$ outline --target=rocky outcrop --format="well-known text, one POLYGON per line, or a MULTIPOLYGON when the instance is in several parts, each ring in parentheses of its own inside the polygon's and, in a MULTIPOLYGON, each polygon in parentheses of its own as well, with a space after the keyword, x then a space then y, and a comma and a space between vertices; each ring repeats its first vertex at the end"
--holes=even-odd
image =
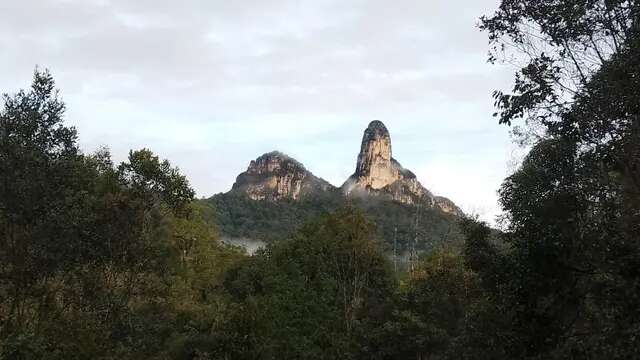
POLYGON ((334 187, 324 180, 315 176, 310 172, 300 163, 294 159, 282 153, 275 151, 263 155, 256 159, 250 162, 247 170, 238 176, 232 188, 232 192, 238 192, 243 193, 250 198, 254 200, 269 200, 292 199, 296 200, 313 193, 327 191, 334 187))
POLYGON ((355 173, 340 187, 346 196, 375 196, 384 197, 407 204, 425 204, 430 207, 436 207, 445 212, 459 215, 463 214, 459 208, 448 199, 434 196, 420 183, 412 172, 404 168, 392 156, 392 148, 390 135, 385 125, 377 120, 370 123, 364 133, 355 173))
POLYGON ((450 214, 463 215, 462 211, 450 200, 443 197, 435 196, 420 183, 415 174, 405 168, 392 157, 392 144, 389 132, 382 122, 377 120, 370 123, 364 133, 355 172, 338 190, 326 181, 315 176, 296 160, 280 152, 275 151, 265 154, 250 162, 247 170, 238 176, 230 192, 242 194, 254 200, 277 200, 288 199, 297 200, 312 195, 328 194, 333 197, 341 191, 347 197, 376 197, 400 202, 406 204, 419 204, 438 209, 450 214))
POLYGON ((465 215, 462 211, 454 202, 449 199, 445 197, 439 196, 435 196, 434 199, 434 205, 442 210, 442 211, 460 216, 465 215))

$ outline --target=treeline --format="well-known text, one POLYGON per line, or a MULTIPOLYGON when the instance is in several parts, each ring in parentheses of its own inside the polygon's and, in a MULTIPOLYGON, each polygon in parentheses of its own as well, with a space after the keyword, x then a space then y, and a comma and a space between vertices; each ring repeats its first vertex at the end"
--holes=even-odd
POLYGON ((640 349, 640 41, 638 37, 638 5, 633 1, 513 1, 503 1, 497 13, 481 21, 498 53, 512 48, 524 63, 511 93, 495 93, 500 122, 508 124, 522 118, 527 120, 519 133, 533 146, 517 171, 505 180, 499 192, 504 215, 501 233, 471 218, 459 221, 464 240, 459 246, 439 248, 424 254, 412 273, 395 273, 380 244, 375 224, 355 207, 344 207, 306 223, 251 257, 220 244, 208 208, 193 200, 193 191, 180 171, 147 150, 132 151, 125 162, 115 165, 105 149, 89 156, 78 151, 76 130, 63 125, 64 104, 59 99, 50 73, 36 71, 31 89, 3 98, 0 120, 0 359, 634 359, 640 349))
POLYGON ((46 72, 36 72, 31 90, 4 97, 4 107, 0 113, 0 304, 0 359, 43 359, 139 358, 170 352, 190 324, 208 312, 216 300, 208 298, 226 264, 239 257, 237 252, 222 247, 216 242, 216 231, 204 222, 202 210, 192 204, 194 193, 185 178, 166 161, 161 161, 148 150, 132 151, 127 161, 116 166, 105 149, 91 155, 82 155, 77 147, 75 130, 61 124, 65 105, 58 98, 51 75, 46 72))
POLYGON ((357 208, 376 224, 376 236, 381 239, 384 250, 392 253, 395 245, 398 254, 407 255, 410 250, 417 235, 418 240, 414 247, 419 251, 429 251, 446 245, 461 245, 463 241, 457 217, 434 208, 418 207, 388 200, 371 198, 363 199, 352 198, 348 199, 339 191, 308 196, 302 199, 273 201, 254 201, 241 193, 218 194, 208 199, 199 201, 203 206, 211 208, 215 215, 213 221, 225 237, 257 239, 270 243, 279 241, 308 221, 324 214, 333 212, 347 205, 357 208))

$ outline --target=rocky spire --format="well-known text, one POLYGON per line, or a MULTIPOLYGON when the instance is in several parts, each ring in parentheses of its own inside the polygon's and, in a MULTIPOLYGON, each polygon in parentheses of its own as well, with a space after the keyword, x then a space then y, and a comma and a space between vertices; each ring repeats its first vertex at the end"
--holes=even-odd
POLYGON ((380 189, 392 183, 396 180, 393 173, 392 162, 392 151, 390 134, 386 127, 381 121, 375 120, 370 123, 366 130, 365 130, 357 163, 355 175, 363 181, 368 186, 374 189, 380 189))
POLYGON ((247 170, 238 176, 232 188, 232 192, 238 192, 246 194, 250 198, 256 200, 264 200, 297 199, 315 191, 326 191, 333 187, 327 182, 322 179, 315 176, 310 172, 299 162, 283 153, 276 151, 265 154, 250 162, 247 170))
MULTIPOLYGON (((421 204, 454 214, 461 215, 460 209, 452 202, 446 198, 434 196, 420 183, 412 172, 404 168, 392 156, 392 147, 390 133, 382 121, 376 120, 371 122, 364 132, 355 172, 341 187, 342 193, 348 197, 376 196, 408 204, 421 204)), ((238 176, 231 191, 245 195, 254 200, 273 200, 290 199, 297 200, 309 195, 316 195, 336 191, 337 189, 324 180, 315 176, 296 160, 280 152, 275 151, 265 154, 250 162, 247 170, 238 176)))
MULTIPOLYGON (((344 192, 348 194, 356 192, 386 189, 398 181, 408 181, 415 180, 415 175, 401 166, 392 156, 392 151, 391 138, 389 132, 384 124, 379 119, 371 122, 364 132, 360 152, 357 160, 356 171, 347 181, 343 187, 344 192)), ((411 186, 416 192, 415 196, 419 197, 425 194, 426 190, 417 182, 411 186)))
POLYGON ((386 197, 403 203, 412 204, 420 203, 439 208, 445 212, 462 214, 458 207, 446 198, 436 197, 423 187, 412 172, 404 168, 392 156, 391 138, 388 129, 381 121, 377 120, 371 122, 364 132, 360 152, 357 160, 356 171, 345 183, 342 187, 343 193, 348 196, 368 196, 372 195, 386 197))

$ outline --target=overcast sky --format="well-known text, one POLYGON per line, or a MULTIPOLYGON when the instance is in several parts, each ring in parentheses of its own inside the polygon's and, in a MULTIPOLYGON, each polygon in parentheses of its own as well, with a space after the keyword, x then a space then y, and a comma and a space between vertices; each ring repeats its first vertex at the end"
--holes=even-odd
POLYGON ((0 0, 0 91, 11 92, 28 86, 35 66, 50 68, 68 106, 67 121, 78 128, 82 150, 91 152, 101 145, 108 145, 117 161, 124 159, 129 149, 148 148, 180 167, 201 197, 229 190, 237 174, 246 169, 249 161, 268 151, 278 149, 298 159, 310 170, 338 187, 354 170, 363 130, 372 119, 383 120, 391 132, 395 159, 418 175, 420 181, 434 193, 451 198, 467 212, 476 212, 490 222, 499 211, 495 192, 508 172, 515 147, 511 143, 507 129, 492 118, 492 90, 510 86, 511 69, 486 64, 487 37, 476 29, 478 18, 495 10, 498 0, 342 0, 338 1, 124 0, 0 0))

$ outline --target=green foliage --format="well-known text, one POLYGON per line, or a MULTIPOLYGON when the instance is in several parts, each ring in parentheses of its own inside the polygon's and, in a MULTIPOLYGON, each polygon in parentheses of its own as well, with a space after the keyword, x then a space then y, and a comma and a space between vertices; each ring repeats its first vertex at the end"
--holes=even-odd
POLYGON ((246 343, 238 347, 252 351, 229 355, 234 358, 249 358, 255 356, 266 359, 276 358, 345 359, 358 357, 362 350, 358 347, 367 343, 367 332, 381 324, 380 313, 385 311, 385 302, 393 288, 388 264, 374 237, 373 226, 354 208, 345 208, 304 226, 289 239, 274 243, 238 269, 230 272, 226 280, 226 288, 241 308, 248 310, 240 324, 250 323, 251 332, 246 343))
POLYGON ((571 111, 573 97, 590 82, 591 78, 611 57, 630 49, 638 24, 639 4, 633 0, 502 0, 498 9, 493 15, 481 17, 480 29, 488 32, 491 47, 489 61, 493 62, 501 60, 520 67, 515 75, 513 89, 509 94, 498 90, 494 94, 497 110, 494 115, 499 117, 501 123, 511 124, 515 120, 524 118, 531 124, 547 125, 556 121, 565 113, 571 111))
POLYGON ((184 176, 180 174, 178 168, 172 168, 170 164, 167 160, 162 161, 150 151, 146 149, 136 151, 131 151, 129 155, 129 162, 121 164, 118 169, 119 175, 126 183, 129 188, 133 191, 139 192, 141 197, 149 197, 156 196, 160 198, 154 201, 160 201, 172 207, 174 211, 178 212, 184 209, 184 207, 192 201, 195 193, 189 186, 188 182, 184 176))
POLYGON ((494 341, 493 335, 505 324, 504 318, 492 301, 491 295, 482 287, 483 283, 478 274, 467 267, 465 263, 466 259, 457 250, 444 248, 436 251, 422 258, 416 268, 406 281, 401 282, 396 294, 392 315, 387 318, 381 335, 383 345, 381 352, 387 359, 404 359, 408 358, 427 359, 433 358, 440 359, 489 359, 504 358, 504 345, 494 341))
POLYGON ((435 209, 427 209, 395 202, 382 200, 346 199, 339 193, 330 193, 294 201, 254 201, 241 194, 229 193, 217 195, 203 202, 215 210, 216 221, 223 235, 234 238, 249 238, 272 242, 284 238, 308 221, 336 210, 348 204, 362 210, 367 217, 376 224, 376 235, 383 240, 383 246, 386 251, 392 251, 393 247, 394 231, 397 227, 397 243, 399 253, 408 251, 416 233, 415 220, 417 212, 420 216, 417 229, 419 242, 417 249, 423 251, 429 251, 440 246, 463 243, 456 217, 435 209))
POLYGON ((493 246, 481 224, 470 223, 464 226, 468 235, 465 254, 468 266, 478 272, 493 307, 501 311, 509 322, 486 334, 495 340, 503 339, 505 352, 509 357, 540 359, 561 358, 625 359, 634 357, 640 347, 638 313, 640 248, 637 241, 639 231, 640 185, 640 130, 638 98, 640 87, 637 80, 640 76, 638 45, 638 4, 634 1, 533 1, 502 1, 500 8, 493 17, 483 19, 483 28, 489 31, 491 41, 497 44, 507 39, 513 41, 518 54, 531 60, 530 65, 517 74, 514 95, 497 94, 497 104, 502 122, 510 123, 513 119, 524 116, 543 131, 519 169, 504 181, 500 191, 501 202, 506 212, 503 248, 493 246), (545 51, 534 52, 536 44, 545 47, 545 51))
POLYGON ((214 210, 211 215, 215 216, 214 221, 218 224, 222 234, 229 237, 258 239, 269 242, 284 238, 309 220, 337 209, 341 203, 340 198, 335 194, 328 194, 322 197, 306 198, 300 201, 287 200, 277 201, 254 201, 241 194, 232 193, 220 194, 202 202, 214 210))
POLYGON ((211 309, 218 299, 211 295, 223 268, 239 256, 217 244, 214 229, 203 220, 199 209, 192 204, 193 192, 185 178, 166 161, 161 161, 148 150, 131 152, 129 160, 115 168, 106 149, 88 157, 77 150, 75 129, 63 126, 64 105, 59 99, 50 73, 36 71, 31 91, 4 97, 4 107, 0 112, 0 293, 0 358, 6 359, 145 358, 165 353, 165 341, 185 335, 188 321, 181 320, 184 313, 196 321, 194 314, 215 319, 211 309))

